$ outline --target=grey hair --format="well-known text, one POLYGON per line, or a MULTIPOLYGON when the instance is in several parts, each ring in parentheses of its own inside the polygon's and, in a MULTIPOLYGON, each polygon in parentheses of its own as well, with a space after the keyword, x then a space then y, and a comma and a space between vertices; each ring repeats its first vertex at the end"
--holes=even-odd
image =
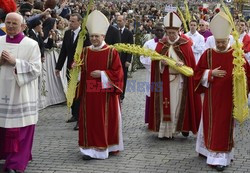
POLYGON ((14 15, 18 16, 19 20, 21 24, 25 24, 25 22, 23 16, 15 12, 11 12, 7 14, 6 17, 7 19, 10 15, 14 15))

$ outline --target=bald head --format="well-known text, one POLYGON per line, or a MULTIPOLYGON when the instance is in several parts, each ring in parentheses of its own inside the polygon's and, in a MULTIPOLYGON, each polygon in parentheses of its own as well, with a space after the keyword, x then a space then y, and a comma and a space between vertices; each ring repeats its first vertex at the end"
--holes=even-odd
POLYGON ((23 21, 23 16, 15 12, 10 12, 12 13, 8 13, 6 16, 6 20, 8 17, 15 18, 20 21, 21 24, 23 21))
POLYGON ((23 17, 19 14, 14 12, 10 13, 8 13, 5 20, 6 30, 7 35, 14 36, 20 33, 22 30, 23 17))
POLYGON ((201 33, 202 32, 206 31, 209 24, 209 23, 204 20, 200 20, 199 25, 201 33))

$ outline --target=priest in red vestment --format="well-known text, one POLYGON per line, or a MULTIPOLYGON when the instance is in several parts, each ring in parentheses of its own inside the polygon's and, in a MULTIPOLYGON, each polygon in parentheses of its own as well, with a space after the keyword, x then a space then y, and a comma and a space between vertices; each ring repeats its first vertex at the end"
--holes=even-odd
MULTIPOLYGON (((200 119, 201 103, 199 94, 194 94, 194 84, 193 77, 187 77, 181 74, 170 67, 163 61, 153 61, 151 68, 151 92, 150 105, 149 124, 148 129, 154 131, 158 132, 158 138, 172 138, 180 132, 185 136, 188 136, 190 130, 195 134, 197 133, 200 119)), ((161 54, 165 55, 176 60, 178 66, 185 65, 195 69, 195 59, 192 50, 190 41, 178 34, 182 23, 178 15, 173 12, 169 12, 164 18, 164 24, 167 37, 159 41, 156 47, 156 51, 161 54)))
POLYGON ((81 77, 77 95, 80 99, 79 128, 79 142, 80 150, 83 155, 83 159, 87 160, 92 158, 101 159, 107 159, 110 153, 116 153, 123 150, 123 144, 121 124, 121 114, 119 97, 122 92, 123 84, 123 71, 118 52, 114 49, 109 47, 104 41, 107 30, 109 26, 109 23, 106 17, 99 11, 95 10, 88 17, 86 26, 90 35, 90 40, 92 45, 88 47, 84 47, 81 55, 83 62, 81 73, 81 77))
MULTIPOLYGON (((224 12, 220 12, 212 19, 210 26, 212 32, 215 38, 216 48, 212 49, 212 48, 206 50, 201 57, 195 71, 195 85, 197 93, 204 93, 203 113, 197 138, 196 150, 199 154, 207 157, 207 164, 212 165, 219 171, 223 171, 226 165, 227 167, 233 158, 233 149, 234 145, 233 134, 235 125, 232 113, 233 111, 233 78, 232 71, 234 67, 233 62, 234 58, 233 55, 233 50, 230 46, 229 41, 229 36, 232 29, 228 16, 224 12)), ((248 82, 250 81, 249 74, 249 66, 247 62, 244 66, 248 77, 248 82)))

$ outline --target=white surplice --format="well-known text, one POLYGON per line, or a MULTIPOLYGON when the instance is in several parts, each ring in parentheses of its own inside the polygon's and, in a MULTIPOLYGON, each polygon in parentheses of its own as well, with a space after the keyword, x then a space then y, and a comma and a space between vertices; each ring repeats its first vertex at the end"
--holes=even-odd
MULTIPOLYGON (((140 61, 146 69, 147 70, 146 75, 146 82, 149 86, 150 82, 151 76, 151 59, 150 57, 140 56, 140 61)), ((155 39, 150 39, 152 40, 148 40, 147 43, 146 41, 143 47, 148 49, 155 50, 157 43, 156 41, 155 43, 155 39)), ((150 96, 150 87, 145 87, 145 93, 149 98, 150 96)))
POLYGON ((190 30, 189 32, 184 35, 188 36, 193 41, 192 50, 194 54, 195 58, 195 60, 196 64, 197 64, 202 54, 205 50, 205 38, 200 34, 198 34, 200 33, 196 31, 193 35, 190 30))
POLYGON ((2 36, 0 39, 0 55, 4 49, 9 52, 16 60, 16 65, 14 66, 6 63, 0 66, 0 127, 7 128, 14 128, 23 127, 31 125, 36 124, 38 120, 38 77, 41 71, 41 55, 39 47, 37 42, 25 36, 19 44, 6 43, 6 36, 2 36))

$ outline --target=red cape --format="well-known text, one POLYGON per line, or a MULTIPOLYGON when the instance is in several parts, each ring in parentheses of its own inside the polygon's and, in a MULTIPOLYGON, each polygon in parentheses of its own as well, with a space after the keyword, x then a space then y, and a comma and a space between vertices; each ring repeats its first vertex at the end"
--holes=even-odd
MULTIPOLYGON (((192 131, 195 135, 198 130, 200 120, 201 108, 201 100, 199 94, 194 94, 194 84, 193 77, 187 77, 183 76, 184 78, 184 88, 183 93, 182 104, 177 127, 177 131, 187 132, 192 131)), ((153 131, 159 131, 160 119, 160 105, 159 107, 160 101, 159 92, 157 92, 157 85, 156 88, 152 88, 151 92, 150 103, 149 125, 148 128, 153 131)), ((179 57, 183 61, 185 65, 190 67, 194 69, 195 67, 195 59, 192 50, 191 45, 189 41, 185 39, 180 37, 180 38, 174 45, 174 49, 179 57)), ((169 91, 169 71, 166 65, 163 74, 160 74, 159 69, 159 61, 152 61, 151 72, 151 84, 159 84, 161 81, 163 85, 163 90, 162 94, 168 98, 169 98, 169 92, 171 92, 171 87, 169 91)), ((163 40, 157 44, 156 51, 163 54, 168 55, 169 44, 167 40, 163 40)), ((164 115, 165 120, 169 122, 168 115, 164 115)), ((169 113, 169 109, 164 112, 169 113)), ((171 105, 171 99, 170 102, 171 105)))

